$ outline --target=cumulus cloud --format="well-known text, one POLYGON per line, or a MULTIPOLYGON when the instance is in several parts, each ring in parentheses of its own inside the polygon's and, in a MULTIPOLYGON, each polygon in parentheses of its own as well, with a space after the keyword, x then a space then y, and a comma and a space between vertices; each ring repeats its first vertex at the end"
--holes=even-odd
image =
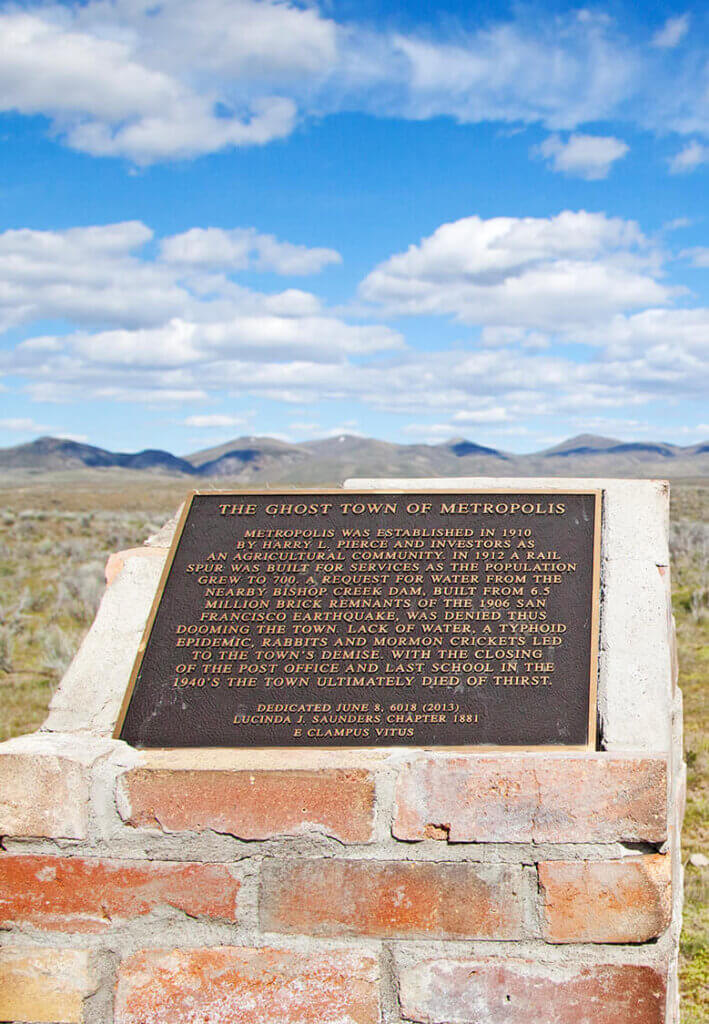
POLYGON ((140 166, 157 161, 187 158, 232 147, 262 145, 291 134, 296 119, 296 106, 290 99, 279 97, 261 97, 248 104, 245 112, 222 118, 214 114, 211 103, 185 95, 172 110, 162 110, 159 115, 139 117, 118 126, 97 121, 82 122, 72 125, 65 133, 70 147, 97 156, 127 157, 140 166))
POLYGON ((448 314, 466 323, 545 330, 565 329, 624 310, 668 302, 672 291, 659 280, 648 243, 635 223, 599 214, 567 211, 551 218, 493 218, 487 220, 474 216, 443 225, 419 243, 379 264, 361 283, 362 298, 398 314, 448 314))
POLYGON ((600 180, 606 178, 613 164, 627 154, 629 147, 625 142, 614 137, 607 137, 578 134, 573 134, 565 142, 557 135, 551 136, 536 148, 535 152, 549 161, 553 170, 582 178, 586 180, 600 180))
POLYGON ((331 362, 334 355, 365 354, 398 347, 396 334, 387 327, 347 324, 332 316, 292 318, 235 313, 230 319, 204 323, 196 323, 175 318, 160 327, 73 334, 64 341, 74 352, 86 357, 95 365, 141 367, 182 367, 235 356, 245 361, 272 362, 292 358, 331 362))
MULTIPOLYGON (((136 328, 164 328, 170 319, 175 322, 169 333, 174 344, 187 350, 184 323, 193 319, 230 322, 236 309, 241 313, 268 314, 274 321, 281 317, 316 316, 321 306, 315 296, 296 288, 258 297, 231 281, 228 275, 235 269, 253 267, 282 275, 311 273, 340 258, 333 250, 294 245, 248 228, 229 231, 197 229, 163 239, 157 260, 142 259, 144 246, 153 239, 153 231, 139 220, 114 224, 69 229, 64 231, 10 230, 0 233, 0 329, 42 319, 65 319, 80 325, 114 327, 124 331, 136 328)), ((31 342, 44 348, 58 345, 57 339, 40 338, 31 342)))
POLYGON ((270 294, 245 288, 229 276, 236 267, 254 265, 283 274, 312 271, 338 257, 332 250, 295 246, 249 229, 211 234, 201 229, 164 239, 153 260, 145 257, 144 246, 154 238, 151 230, 139 221, 47 232, 22 229, 0 233, 0 330, 46 321, 66 320, 66 333, 35 332, 0 357, 0 368, 26 376, 35 399, 68 400, 89 394, 94 397, 174 402, 205 399, 209 390, 231 382, 236 367, 236 381, 248 380, 250 363, 271 382, 278 379, 269 369, 281 367, 288 374, 294 366, 330 364, 342 369, 350 358, 365 359, 379 353, 399 351, 404 343, 397 331, 380 324, 350 322, 323 309, 316 295, 290 288, 270 294))
POLYGON ((45 114, 72 147, 98 156, 126 156, 137 163, 192 156, 233 146, 260 145, 291 133, 298 111, 294 99, 278 88, 278 77, 309 75, 329 65, 334 55, 333 24, 313 11, 271 0, 233 0, 229 3, 171 0, 160 6, 124 0, 112 4, 96 0, 85 5, 37 4, 22 12, 10 7, 0 14, 0 109, 25 114, 45 114), (270 73, 271 81, 258 81, 270 73), (216 78, 220 70, 227 80, 216 78))
POLYGON ((132 325, 163 321, 173 309, 183 309, 189 298, 165 268, 139 260, 134 254, 152 238, 152 231, 138 221, 96 227, 74 228, 64 231, 9 230, 0 234, 0 328, 43 319, 65 319, 80 323, 118 323, 132 325))
POLYGON ((58 19, 59 11, 39 8, 33 13, 22 13, 11 8, 0 15, 0 92, 3 108, 27 114, 45 113, 59 118, 79 112, 85 117, 117 124, 129 117, 157 115, 164 107, 172 108, 183 97, 177 83, 168 76, 132 60, 130 44, 72 28, 65 18, 58 19))
POLYGON ((145 55, 153 50, 157 61, 174 72, 186 67, 212 74, 216 71, 250 80, 288 81, 295 77, 320 73, 333 66, 337 58, 336 22, 318 12, 317 4, 301 4, 292 0, 167 0, 159 5, 139 0, 94 0, 75 13, 79 23, 97 33, 108 24, 118 24, 140 36, 135 43, 145 55))
POLYGON ((245 288, 225 269, 236 261, 231 252, 190 262, 168 259, 169 244, 157 245, 150 229, 139 222, 49 232, 17 231, 0 234, 0 315, 5 328, 21 326, 24 339, 0 354, 0 367, 40 402, 96 400, 191 406, 183 425, 203 429, 241 426, 242 414, 213 412, 215 401, 270 400, 297 405, 296 423, 318 402, 337 402, 358 415, 361 408, 430 419, 450 436, 467 429, 506 429, 535 416, 595 414, 657 400, 702 400, 709 388, 709 309, 680 307, 662 277, 665 254, 655 249, 636 223, 581 211, 545 218, 469 218, 440 226, 433 234, 381 264, 362 282, 362 292, 378 315, 355 318, 330 310, 311 293, 289 288, 270 294, 245 288), (449 316, 464 325, 457 345, 432 349, 408 346, 400 333, 380 320, 390 313, 449 316), (65 332, 47 333, 46 321, 61 319, 68 325, 65 332))
MULTIPOLYGON (((68 351, 60 358, 24 366, 32 396, 46 400, 85 400, 86 396, 153 403, 161 397, 168 401, 193 402, 227 392, 235 398, 263 398, 304 407, 322 400, 418 417, 439 415, 441 409, 448 409, 453 434, 470 427, 527 421, 531 409, 536 416, 583 413, 643 404, 654 399, 672 401, 679 391, 685 400, 701 399, 709 385, 706 346, 686 343, 678 319, 669 316, 663 323, 649 324, 629 318, 610 326, 609 345, 584 362, 575 362, 561 354, 528 352, 512 347, 495 350, 440 350, 432 360, 430 353, 405 349, 387 359, 364 362, 341 355, 328 362, 304 358, 248 360, 237 354, 200 361, 198 368, 161 366, 133 368, 129 363, 110 366, 68 351), (193 388, 198 378, 204 390, 193 388)), ((702 338, 702 320, 709 323, 709 311, 703 310, 692 330, 697 338, 702 338)))
MULTIPOLYGON (((709 335, 709 310, 703 307, 687 309, 650 309, 629 315, 619 315, 603 326, 603 336, 607 354, 613 357, 632 354, 666 351, 671 352, 674 343, 678 360, 688 357, 706 358, 709 353, 707 342, 709 335)), ((600 338, 600 329, 596 327, 590 330, 600 338)))

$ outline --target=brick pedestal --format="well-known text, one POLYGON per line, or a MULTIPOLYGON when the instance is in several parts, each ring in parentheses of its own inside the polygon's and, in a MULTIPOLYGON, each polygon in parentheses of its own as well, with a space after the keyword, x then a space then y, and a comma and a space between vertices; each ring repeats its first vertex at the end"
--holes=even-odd
MULTIPOLYGON (((680 702, 672 660, 664 484, 593 480, 604 489, 603 592, 599 702, 603 750, 594 753, 462 752, 393 749, 341 751, 137 751, 110 737, 167 549, 149 545, 110 560, 111 581, 95 623, 56 696, 44 730, 0 746, 0 1021, 142 1024, 401 1024, 677 1024, 676 963, 681 904, 681 871, 678 842, 684 780, 680 742, 680 702)), ((491 481, 381 481, 382 487, 481 487, 491 481)), ((495 481, 501 487, 588 486, 590 481, 495 481)))

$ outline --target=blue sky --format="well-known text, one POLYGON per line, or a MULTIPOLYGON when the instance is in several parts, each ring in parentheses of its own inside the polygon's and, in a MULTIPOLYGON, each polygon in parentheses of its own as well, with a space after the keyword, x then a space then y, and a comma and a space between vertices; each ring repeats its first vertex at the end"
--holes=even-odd
POLYGON ((75 3, 0 3, 0 445, 17 444, 47 432, 117 449, 163 447, 182 454, 244 434, 271 434, 295 441, 346 431, 411 443, 461 436, 514 451, 534 450, 581 431, 690 444, 709 438, 709 45, 706 5, 614 4, 582 8, 563 4, 287 2, 283 0, 87 0, 75 3))

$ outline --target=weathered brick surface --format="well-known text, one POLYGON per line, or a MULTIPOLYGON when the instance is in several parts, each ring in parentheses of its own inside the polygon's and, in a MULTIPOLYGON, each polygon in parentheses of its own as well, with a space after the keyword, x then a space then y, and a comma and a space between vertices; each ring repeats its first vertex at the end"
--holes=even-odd
POLYGON ((175 1024, 180 1021, 207 1024, 372 1024, 380 1024, 376 960, 372 957, 352 952, 302 953, 264 948, 217 947, 188 950, 143 950, 121 963, 116 997, 115 1024, 175 1024))
POLYGON ((66 949, 56 950, 29 947, 7 948, 0 949, 0 1021, 38 1022, 36 1024, 76 1024, 83 1020, 82 1001, 91 990, 88 956, 87 951, 66 949))
POLYGON ((194 916, 207 915, 234 921, 239 884, 224 865, 110 860, 44 856, 23 856, 5 855, 0 857, 0 926, 28 924, 63 931, 98 932, 120 921, 144 915, 160 905, 170 905, 194 916))
POLYGON ((48 754, 6 753, 0 756, 0 835, 23 837, 37 837, 83 839, 87 833, 87 814, 89 787, 86 768, 67 758, 48 754))
POLYGON ((371 840, 374 815, 374 780, 372 774, 364 770, 326 769, 317 771, 259 770, 251 771, 134 769, 119 780, 121 814, 130 825, 174 831, 210 829, 249 840, 266 839, 281 835, 324 832, 346 843, 366 842, 371 840))
POLYGON ((625 756, 602 754, 580 755, 431 756, 418 759, 402 770, 398 781, 393 826, 393 836, 406 841, 435 837, 435 828, 452 841, 489 842, 555 842, 664 841, 667 833, 667 809, 666 805, 667 765, 664 757, 625 756))
POLYGON ((577 1024, 665 1024, 665 972, 651 967, 631 965, 554 965, 514 959, 441 959, 429 961, 406 969, 400 975, 400 997, 403 1016, 409 1020, 426 1024, 577 1024))
POLYGON ((600 862, 562 861, 539 863, 538 868, 543 907, 543 935, 547 941, 556 943, 577 942, 640 943, 656 937, 665 931, 670 922, 672 909, 671 886, 671 858, 667 855, 650 855, 626 860, 600 862))
POLYGON ((359 935, 408 938, 425 937, 446 938, 517 939, 527 935, 525 910, 532 898, 533 873, 517 867, 463 863, 383 862, 355 860, 310 859, 269 862, 263 866, 260 904, 261 926, 264 931, 329 936, 359 935))

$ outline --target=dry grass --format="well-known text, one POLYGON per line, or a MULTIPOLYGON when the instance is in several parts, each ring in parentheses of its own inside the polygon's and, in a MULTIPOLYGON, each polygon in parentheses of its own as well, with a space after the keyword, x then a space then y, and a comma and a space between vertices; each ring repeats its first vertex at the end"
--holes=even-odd
POLYGON ((676 619, 680 666, 680 683, 684 697, 685 755, 688 766, 688 800, 683 832, 683 854, 686 865, 684 926, 681 945, 682 961, 681 975, 683 1024, 706 1024, 709 1019, 709 868, 697 868, 687 862, 692 853, 709 853, 709 525, 709 486, 675 487, 673 496, 671 544, 673 577, 673 605, 676 619))
MULTIPOLYGON (((93 618, 103 586, 103 566, 108 553, 139 544, 173 512, 188 491, 185 482, 126 473, 100 472, 59 477, 21 477, 0 487, 0 641, 0 739, 35 729, 43 720, 51 694, 93 618)), ((709 854, 709 524, 709 483, 673 484, 672 521, 673 602, 677 623, 682 688, 685 702, 685 748, 689 771, 689 792, 683 839, 685 862, 691 853, 709 854)), ((685 920, 682 943, 683 1024, 706 1024, 709 1019, 709 869, 686 865, 685 920)), ((219 481, 221 488, 229 488, 229 481, 219 481)))
POLYGON ((138 543, 157 528, 174 502, 150 514, 142 509, 133 512, 130 500, 122 511, 114 508, 110 491, 104 508, 101 491, 95 494, 91 512, 72 508, 77 499, 75 488, 55 490, 51 496, 38 494, 34 488, 27 494, 17 491, 3 493, 0 522, 0 739, 35 729, 44 719, 50 697, 93 619, 104 587, 103 572, 107 554, 138 543))

